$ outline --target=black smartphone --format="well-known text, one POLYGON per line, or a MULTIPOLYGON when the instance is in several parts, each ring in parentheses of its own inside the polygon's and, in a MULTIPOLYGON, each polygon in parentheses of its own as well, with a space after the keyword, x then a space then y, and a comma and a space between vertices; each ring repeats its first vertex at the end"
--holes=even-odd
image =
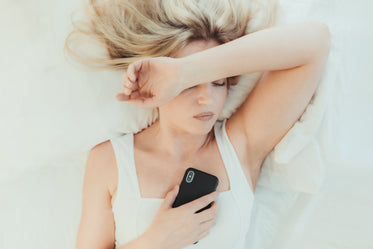
MULTIPOLYGON (((172 206, 174 208, 182 205, 192 201, 210 193, 215 191, 218 185, 219 181, 217 177, 208 173, 198 170, 194 168, 188 168, 185 173, 180 185, 178 194, 172 206)), ((211 203, 203 208, 197 211, 196 213, 202 212, 202 211, 211 207, 211 203)))

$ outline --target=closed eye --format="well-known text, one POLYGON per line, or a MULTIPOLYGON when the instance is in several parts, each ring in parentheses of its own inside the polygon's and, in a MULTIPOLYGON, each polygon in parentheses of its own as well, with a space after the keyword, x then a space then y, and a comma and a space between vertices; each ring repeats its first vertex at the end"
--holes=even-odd
MULTIPOLYGON (((213 82, 211 83, 217 86, 225 86, 225 81, 219 81, 217 82, 213 82)), ((186 90, 192 89, 198 86, 196 85, 191 87, 190 87, 184 90, 186 90)))
POLYGON ((222 81, 218 82, 213 82, 214 85, 219 86, 224 86, 225 85, 225 81, 221 82, 222 81))

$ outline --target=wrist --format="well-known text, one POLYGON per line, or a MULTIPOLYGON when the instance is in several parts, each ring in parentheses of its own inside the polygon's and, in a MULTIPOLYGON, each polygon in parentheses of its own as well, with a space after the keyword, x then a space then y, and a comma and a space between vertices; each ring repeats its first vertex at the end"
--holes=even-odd
POLYGON ((183 90, 197 85, 206 82, 211 82, 215 80, 227 77, 230 77, 224 69, 224 64, 219 60, 216 57, 212 52, 215 48, 204 50, 184 57, 178 58, 179 76, 180 85, 183 90))
POLYGON ((141 234, 141 238, 139 241, 139 248, 144 249, 163 249, 160 243, 161 242, 146 232, 142 235, 141 234))
POLYGON ((200 84, 199 79, 201 79, 200 71, 199 66, 197 63, 193 63, 193 58, 190 58, 190 56, 186 56, 186 57, 177 58, 177 60, 179 71, 179 84, 182 92, 182 90, 183 90, 194 86, 200 84))

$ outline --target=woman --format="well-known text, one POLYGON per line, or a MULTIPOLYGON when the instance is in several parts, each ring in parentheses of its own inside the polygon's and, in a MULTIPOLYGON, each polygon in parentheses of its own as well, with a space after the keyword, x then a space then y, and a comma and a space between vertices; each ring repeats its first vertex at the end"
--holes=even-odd
POLYGON ((110 56, 110 60, 98 59, 93 61, 114 69, 128 69, 123 77, 123 92, 115 97, 120 101, 125 101, 143 108, 157 107, 159 118, 151 126, 135 134, 127 134, 104 142, 94 147, 89 154, 84 180, 82 213, 76 245, 76 249, 131 248, 244 248, 245 236, 248 230, 255 189, 263 161, 268 154, 301 116, 316 89, 328 56, 330 43, 329 32, 325 24, 314 22, 273 27, 244 35, 248 22, 248 10, 241 1, 167 1, 158 0, 143 4, 130 1, 116 5, 101 5, 92 2, 96 13, 91 20, 91 34, 105 44, 110 56), (219 177, 219 185, 215 192, 176 208, 171 208, 178 191, 178 185, 188 167, 193 167, 219 177), (265 71, 245 101, 229 119, 217 122, 224 105, 230 84, 235 84, 239 75, 265 71), (152 37, 161 37, 162 29, 168 30, 156 44, 152 37), (195 213, 210 202, 214 203, 209 209, 195 213), (147 45, 146 40, 134 39, 138 35, 153 41, 147 45), (116 21, 125 19, 122 27, 116 21))

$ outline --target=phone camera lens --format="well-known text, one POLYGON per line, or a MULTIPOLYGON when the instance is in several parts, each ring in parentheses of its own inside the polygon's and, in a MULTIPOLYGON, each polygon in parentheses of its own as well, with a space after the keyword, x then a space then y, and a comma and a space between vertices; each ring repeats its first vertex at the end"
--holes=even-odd
POLYGON ((191 183, 193 181, 194 175, 195 173, 193 171, 189 171, 186 177, 186 181, 187 183, 191 183))

